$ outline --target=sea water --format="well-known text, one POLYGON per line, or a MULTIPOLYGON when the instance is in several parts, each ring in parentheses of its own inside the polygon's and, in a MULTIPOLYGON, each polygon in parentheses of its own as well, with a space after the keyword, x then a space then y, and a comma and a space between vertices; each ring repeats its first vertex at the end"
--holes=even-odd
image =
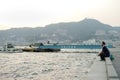
POLYGON ((87 74, 90 70, 92 65, 96 59, 96 53, 79 53, 70 52, 72 53, 60 52, 37 52, 39 53, 31 52, 24 52, 22 53, 0 53, 0 80, 86 80, 86 76, 87 74))

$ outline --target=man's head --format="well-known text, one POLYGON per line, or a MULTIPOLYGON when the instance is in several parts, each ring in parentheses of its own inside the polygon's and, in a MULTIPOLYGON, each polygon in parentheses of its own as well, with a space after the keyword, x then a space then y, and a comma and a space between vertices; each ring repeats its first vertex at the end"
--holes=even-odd
POLYGON ((103 40, 101 45, 104 46, 105 44, 105 42, 103 40))

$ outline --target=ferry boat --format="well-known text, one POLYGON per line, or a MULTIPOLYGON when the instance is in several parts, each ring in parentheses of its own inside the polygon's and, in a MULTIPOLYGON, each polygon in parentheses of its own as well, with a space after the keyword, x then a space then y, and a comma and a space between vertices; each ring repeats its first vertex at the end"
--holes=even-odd
MULTIPOLYGON (((39 48, 44 49, 101 49, 102 48, 101 45, 100 41, 94 40, 96 39, 90 39, 92 40, 85 41, 81 44, 59 44, 57 43, 51 44, 52 43, 46 44, 39 45, 39 48)), ((109 48, 113 48, 113 45, 111 44, 107 44, 108 49, 109 48)))
MULTIPOLYGON (((75 45, 71 44, 63 44, 51 45, 53 44, 49 45, 48 44, 44 45, 40 45, 39 48, 44 49, 101 49, 101 45, 92 45, 78 44, 75 45)), ((109 48, 113 48, 113 46, 111 45, 106 46, 109 48)))

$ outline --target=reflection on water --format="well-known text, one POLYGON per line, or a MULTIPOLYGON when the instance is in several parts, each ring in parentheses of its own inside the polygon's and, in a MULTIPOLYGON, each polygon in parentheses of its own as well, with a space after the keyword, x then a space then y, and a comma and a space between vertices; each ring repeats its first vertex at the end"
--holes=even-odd
POLYGON ((56 53, 44 53, 40 52, 42 53, 10 53, 0 53, 0 80, 85 80, 86 76, 86 75, 89 71, 91 66, 96 58, 96 54, 88 53, 60 53, 62 52, 56 53))

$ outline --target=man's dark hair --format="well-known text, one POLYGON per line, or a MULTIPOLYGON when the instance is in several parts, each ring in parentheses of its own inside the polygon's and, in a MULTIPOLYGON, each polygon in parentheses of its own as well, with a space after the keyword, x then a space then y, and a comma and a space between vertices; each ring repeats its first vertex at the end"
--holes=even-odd
POLYGON ((102 41, 102 44, 105 45, 105 43, 106 42, 102 41))

